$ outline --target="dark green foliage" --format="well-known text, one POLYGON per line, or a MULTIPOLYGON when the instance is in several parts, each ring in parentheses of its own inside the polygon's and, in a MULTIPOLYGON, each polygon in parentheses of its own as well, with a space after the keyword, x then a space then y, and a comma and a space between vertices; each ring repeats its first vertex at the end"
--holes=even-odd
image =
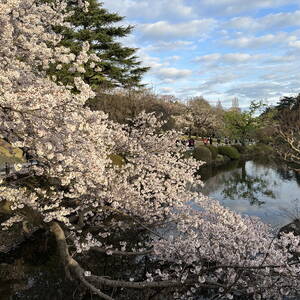
POLYGON ((279 101, 275 107, 278 111, 281 111, 286 109, 293 110, 299 109, 300 105, 300 94, 297 95, 299 96, 293 97, 285 97, 279 100, 279 101))
POLYGON ((245 153, 246 151, 246 147, 242 145, 238 144, 234 144, 233 147, 241 154, 245 153))
POLYGON ((224 155, 218 154, 214 162, 216 166, 221 166, 225 164, 229 164, 227 163, 230 162, 230 158, 224 155))
POLYGON ((193 151, 193 157, 197 160, 202 161, 206 161, 204 162, 210 163, 212 160, 212 154, 208 147, 204 146, 197 146, 193 151))
POLYGON ((186 159, 193 157, 193 150, 189 150, 183 153, 183 158, 186 159))
POLYGON ((224 155, 228 157, 233 160, 238 159, 240 158, 240 154, 237 150, 237 149, 231 146, 221 146, 217 148, 219 149, 218 150, 219 154, 224 155))
POLYGON ((257 143, 259 144, 249 145, 248 145, 246 149, 248 154, 254 155, 257 156, 262 156, 266 158, 271 156, 274 154, 274 150, 271 146, 265 145, 267 144, 257 143))
POLYGON ((206 147, 209 149, 212 155, 212 160, 215 160, 218 154, 218 150, 217 147, 216 147, 212 145, 207 145, 206 147))
MULTIPOLYGON (((49 75, 57 75, 57 80, 67 84, 75 76, 80 76, 89 84, 93 87, 112 87, 117 86, 126 87, 134 87, 141 86, 140 82, 143 74, 150 68, 141 67, 141 63, 135 54, 137 49, 123 46, 117 39, 124 37, 130 34, 133 28, 132 26, 128 26, 116 25, 124 18, 115 13, 110 13, 102 7, 102 4, 96 0, 88 0, 89 4, 88 12, 84 12, 81 8, 74 6, 74 0, 68 0, 70 10, 74 10, 74 14, 67 20, 72 24, 72 28, 56 27, 53 29, 64 37, 60 44, 69 48, 73 53, 78 54, 81 49, 82 42, 88 41, 90 45, 90 51, 97 54, 101 61, 96 65, 102 69, 101 74, 86 66, 87 72, 83 74, 78 72, 70 75, 68 71, 70 65, 65 65, 60 71, 56 70, 56 65, 52 65, 49 71, 49 75)), ((42 2, 53 2, 53 0, 39 0, 42 2)))

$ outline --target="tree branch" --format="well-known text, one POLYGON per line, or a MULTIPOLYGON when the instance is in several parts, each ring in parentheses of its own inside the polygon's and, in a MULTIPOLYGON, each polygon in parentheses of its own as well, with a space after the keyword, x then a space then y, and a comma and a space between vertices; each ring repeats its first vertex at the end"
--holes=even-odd
POLYGON ((130 252, 115 250, 107 249, 94 246, 96 247, 91 247, 90 250, 101 253, 105 253, 106 254, 108 250, 109 250, 112 255, 129 256, 134 256, 145 255, 153 253, 153 250, 149 250, 138 252, 139 251, 134 252, 130 252))

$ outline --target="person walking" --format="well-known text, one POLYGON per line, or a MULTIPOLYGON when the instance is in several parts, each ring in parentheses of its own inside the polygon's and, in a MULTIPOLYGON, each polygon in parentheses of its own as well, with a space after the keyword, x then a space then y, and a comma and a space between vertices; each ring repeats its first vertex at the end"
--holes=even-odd
POLYGON ((188 147, 190 148, 194 148, 195 144, 195 140, 192 138, 190 138, 188 142, 188 147))
POLYGON ((7 177, 10 173, 10 167, 8 163, 9 162, 5 162, 5 173, 7 177))

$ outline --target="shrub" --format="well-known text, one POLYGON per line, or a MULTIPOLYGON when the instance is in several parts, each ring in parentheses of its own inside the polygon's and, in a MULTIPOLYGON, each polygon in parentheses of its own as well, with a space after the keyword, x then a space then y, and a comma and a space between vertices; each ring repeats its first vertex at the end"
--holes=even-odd
POLYGON ((232 146, 238 151, 238 152, 242 154, 246 152, 246 147, 242 145, 238 144, 236 144, 232 146))
POLYGON ((193 157, 193 150, 188 150, 183 153, 183 158, 185 159, 189 159, 187 158, 193 157))
POLYGON ((193 151, 193 157, 197 160, 202 161, 206 161, 204 162, 210 163, 212 160, 212 154, 208 147, 204 146, 197 146, 193 151))
POLYGON ((271 146, 264 144, 258 143, 260 144, 249 145, 247 146, 247 150, 248 154, 260 156, 268 156, 272 155, 274 151, 271 146))
POLYGON ((238 159, 240 158, 240 154, 237 150, 237 149, 231 146, 221 146, 219 147, 218 148, 218 153, 226 156, 233 160, 238 159))
POLYGON ((215 160, 218 154, 218 150, 217 147, 216 147, 212 145, 208 145, 205 147, 209 148, 210 151, 212 155, 212 160, 215 160))

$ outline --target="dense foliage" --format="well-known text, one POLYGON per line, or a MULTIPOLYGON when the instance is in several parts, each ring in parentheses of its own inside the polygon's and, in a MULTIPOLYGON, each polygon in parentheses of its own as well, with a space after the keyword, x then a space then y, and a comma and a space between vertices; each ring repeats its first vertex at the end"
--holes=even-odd
POLYGON ((257 111, 261 108, 262 104, 260 103, 252 102, 250 106, 249 110, 241 112, 238 110, 232 110, 225 112, 224 117, 225 128, 227 135, 234 139, 238 139, 244 144, 246 139, 253 138, 256 131, 261 125, 261 121, 259 117, 255 115, 257 111))
POLYGON ((224 155, 228 157, 233 160, 241 158, 240 157, 240 155, 238 151, 235 147, 227 146, 219 146, 218 149, 219 154, 224 155))
POLYGON ((192 154, 195 159, 199 161, 205 161, 207 163, 211 163, 212 159, 212 154, 208 147, 206 146, 197 146, 193 151, 193 153, 192 154))

